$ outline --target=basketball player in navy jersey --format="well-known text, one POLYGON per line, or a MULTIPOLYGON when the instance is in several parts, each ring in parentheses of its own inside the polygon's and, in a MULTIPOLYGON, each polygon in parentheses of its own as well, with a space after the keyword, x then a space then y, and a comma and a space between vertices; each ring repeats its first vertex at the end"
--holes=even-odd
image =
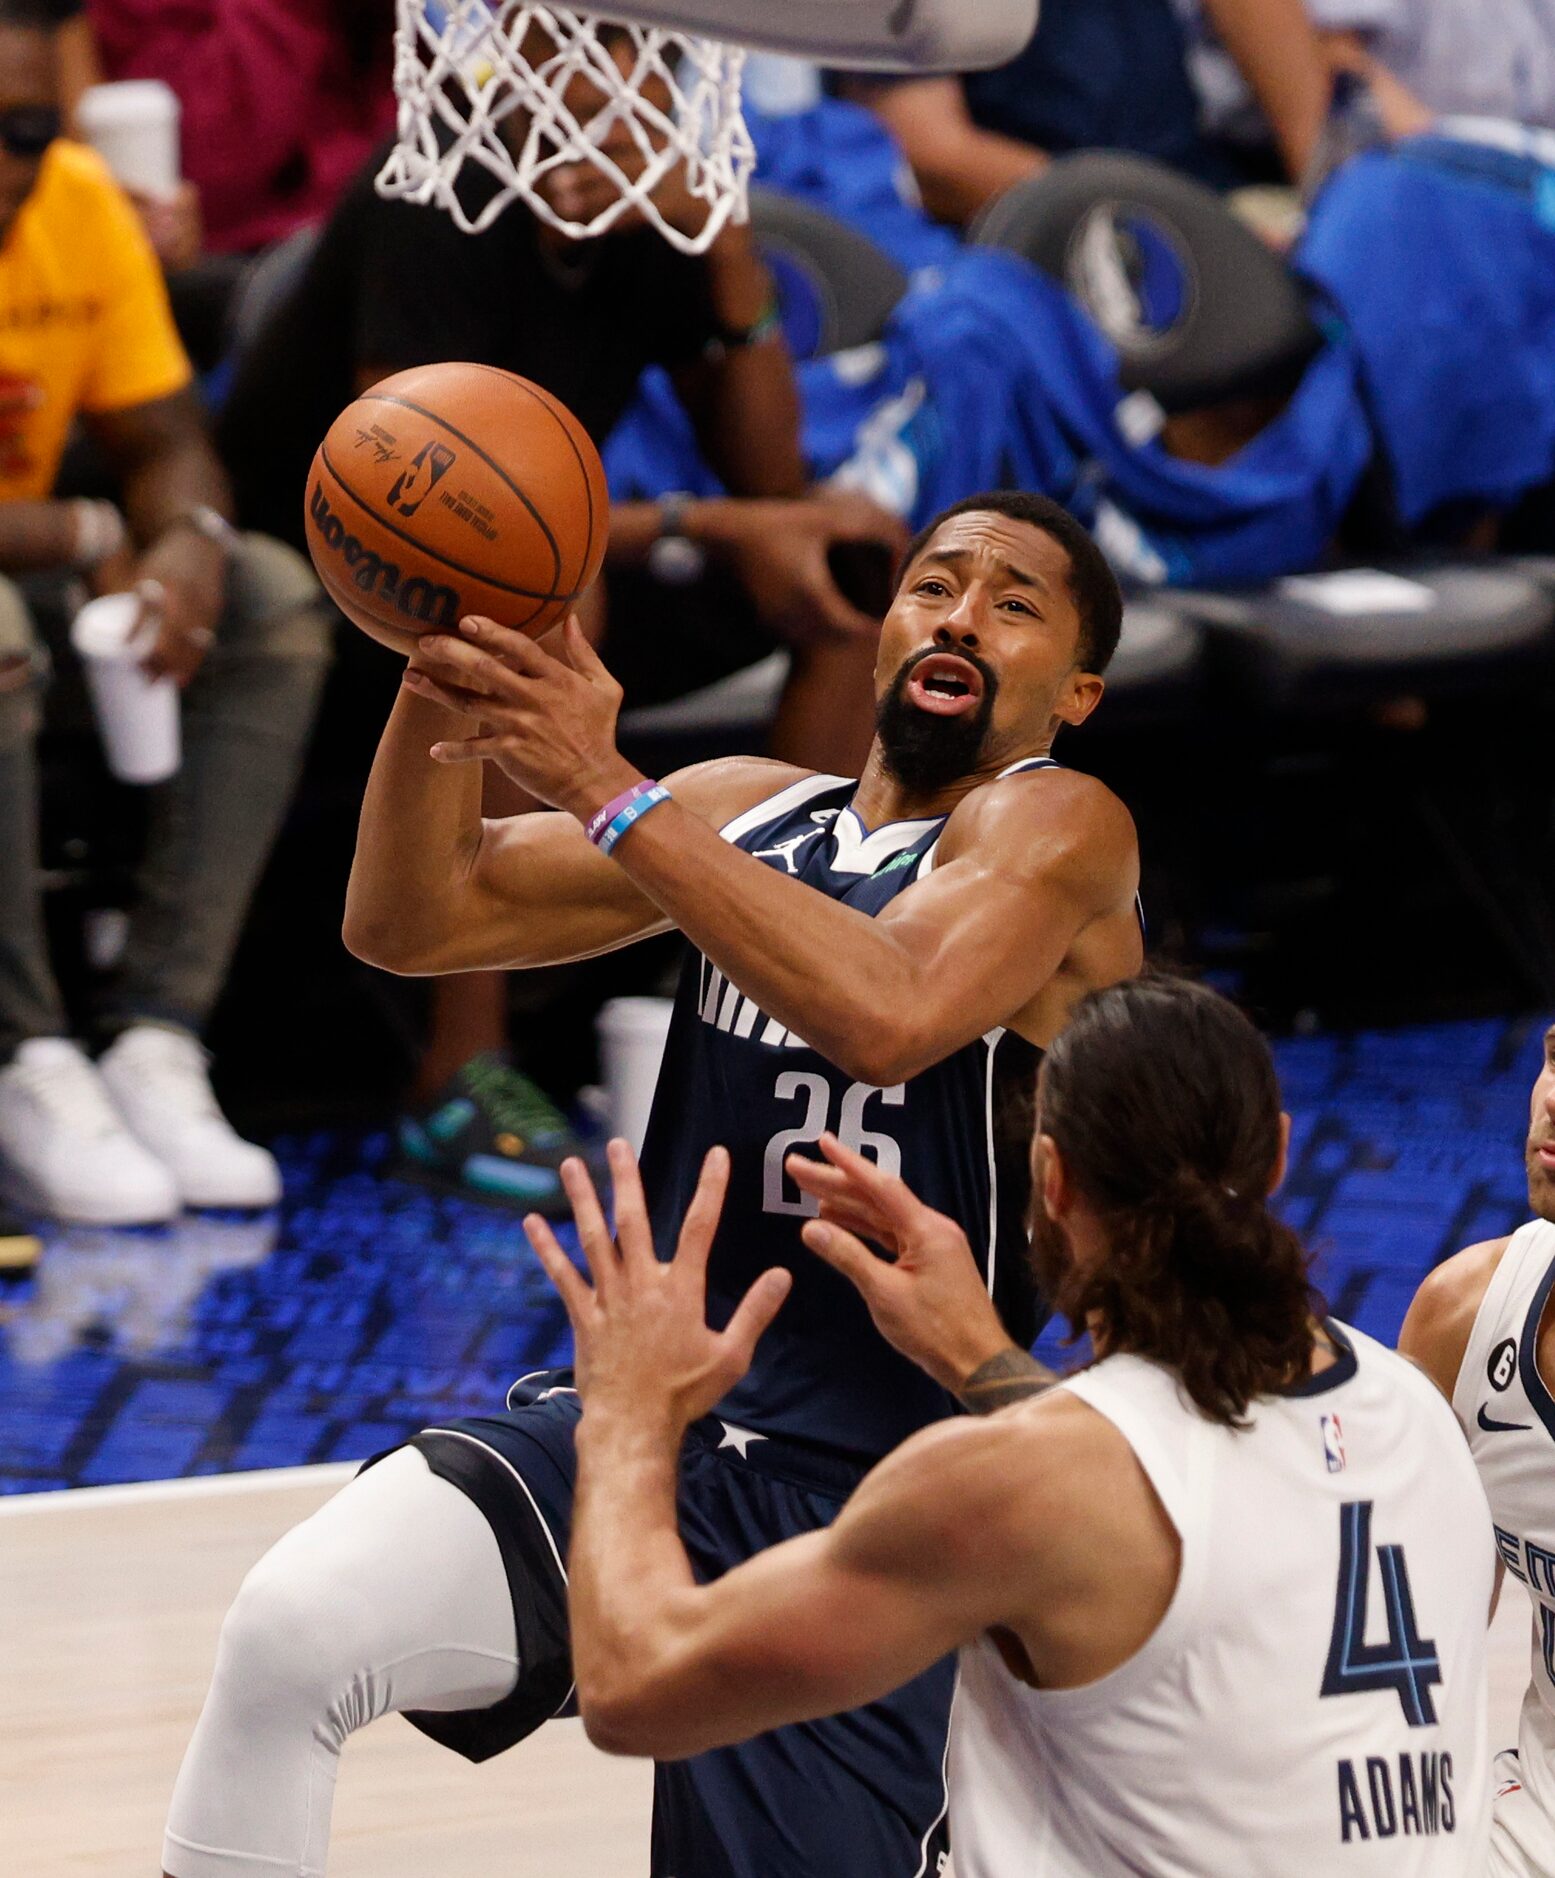
MULTIPOLYGON (((480 619, 421 643, 386 728, 365 799, 346 917, 346 942, 361 956, 398 972, 437 973, 578 959, 678 926, 691 943, 642 1162, 649 1213, 668 1247, 715 1144, 730 1153, 729 1196, 709 1266, 709 1312, 729 1324, 755 1276, 774 1266, 792 1274, 792 1294, 748 1372, 686 1438, 681 1469, 680 1516, 700 1574, 711 1578, 777 1540, 828 1525, 871 1462, 956 1405, 952 1393, 889 1347, 853 1287, 803 1249, 798 1230, 818 1204, 792 1177, 787 1157, 830 1131, 966 1224, 1011 1337, 1028 1343, 1038 1320, 1025 1254, 1027 1108, 1036 1061, 1081 995, 1137 971, 1142 956, 1133 823, 1105 786, 1053 763, 1054 735, 1096 708, 1122 616, 1117 584, 1088 534, 1052 502, 1004 492, 969 498, 912 544, 880 639, 878 736, 859 782, 751 759, 703 764, 651 788, 615 748, 619 689, 574 626, 544 647, 480 619), (484 760, 559 811, 482 825, 484 760)), ((347 1731, 392 1710, 474 1760, 500 1753, 570 1701, 565 1575, 579 1401, 564 1373, 523 1379, 502 1414, 431 1429, 372 1467, 254 1568, 227 1620, 211 1692, 176 1787, 164 1857, 170 1878, 258 1878, 324 1869, 333 1773, 347 1731)), ((652 1869, 668 1878, 850 1878, 935 1873, 943 1850, 944 1762, 953 1667, 944 1661, 864 1709, 658 1769, 652 1869)))
POLYGON ((1522 1582, 1532 1603, 1531 1672, 1520 1719, 1518 1748, 1498 1756, 1489 1878, 1551 1878, 1555 1871, 1555 1311, 1549 1304, 1555 1288, 1555 1025, 1543 1037, 1543 1062, 1533 1088, 1524 1154, 1531 1219, 1510 1236, 1472 1246, 1445 1261, 1426 1278, 1412 1303, 1398 1345, 1426 1369, 1452 1404, 1467 1438, 1490 1504, 1499 1564, 1522 1582))

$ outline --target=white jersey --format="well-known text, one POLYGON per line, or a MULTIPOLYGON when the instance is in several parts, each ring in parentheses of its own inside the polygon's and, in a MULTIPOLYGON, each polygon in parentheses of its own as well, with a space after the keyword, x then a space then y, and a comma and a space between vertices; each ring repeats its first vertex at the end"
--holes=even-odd
POLYGON ((1517 1775, 1521 1788, 1497 1798, 1494 1871, 1528 1871, 1555 1878, 1555 1401, 1536 1367, 1536 1347, 1541 1318, 1555 1282, 1555 1225, 1535 1220, 1512 1235, 1480 1304, 1454 1388, 1453 1406, 1467 1436, 1490 1505, 1496 1546, 1508 1572, 1524 1583, 1532 1602, 1532 1671, 1519 1726, 1517 1775))
POLYGON ((1165 1618, 1144 1647, 1110 1675, 1077 1689, 1035 1691, 1012 1676, 988 1640, 964 1651, 950 1735, 951 1822, 957 1878, 1341 1878, 1471 1878, 1483 1871, 1490 1807, 1486 1714, 1486 1632, 1495 1569, 1486 1499, 1448 1405, 1424 1373, 1364 1335, 1330 1323, 1340 1361, 1298 1389, 1254 1402, 1249 1429, 1235 1432, 1201 1417, 1164 1368, 1130 1355, 1111 1356, 1063 1386, 1112 1421, 1133 1449, 1181 1539, 1180 1579, 1165 1618))

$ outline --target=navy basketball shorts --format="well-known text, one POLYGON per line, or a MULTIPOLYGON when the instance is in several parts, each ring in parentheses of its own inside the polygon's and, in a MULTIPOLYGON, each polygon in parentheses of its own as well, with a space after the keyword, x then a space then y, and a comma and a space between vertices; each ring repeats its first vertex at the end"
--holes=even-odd
MULTIPOLYGON (((656 1878, 935 1878, 947 1853, 945 1759, 955 1664, 948 1658, 884 1700, 846 1714, 772 1731, 751 1742, 656 1767, 651 1870, 656 1878)), ((521 1673, 516 1688, 503 1702, 480 1711, 408 1715, 421 1731, 474 1761, 490 1759, 554 1716, 573 1713, 565 1570, 576 1468, 574 1437, 582 1409, 566 1370, 523 1379, 501 1415, 457 1420, 422 1432, 412 1441, 434 1471, 462 1489, 484 1513, 500 1545, 512 1593, 521 1673)), ((767 1546, 829 1524, 866 1470, 846 1457, 796 1441, 731 1439, 727 1425, 710 1416, 689 1431, 681 1462, 678 1510, 681 1534, 698 1579, 706 1583, 767 1546)))

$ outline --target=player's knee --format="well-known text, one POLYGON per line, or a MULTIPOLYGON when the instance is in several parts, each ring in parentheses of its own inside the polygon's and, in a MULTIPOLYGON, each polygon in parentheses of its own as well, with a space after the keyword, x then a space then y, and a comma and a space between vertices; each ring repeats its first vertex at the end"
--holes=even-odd
POLYGON ((311 1728, 327 1727, 358 1676, 350 1614, 353 1601, 350 1589, 308 1571, 296 1547, 283 1542, 255 1565, 243 1582, 222 1626, 214 1685, 224 1703, 271 1722, 287 1715, 311 1728))

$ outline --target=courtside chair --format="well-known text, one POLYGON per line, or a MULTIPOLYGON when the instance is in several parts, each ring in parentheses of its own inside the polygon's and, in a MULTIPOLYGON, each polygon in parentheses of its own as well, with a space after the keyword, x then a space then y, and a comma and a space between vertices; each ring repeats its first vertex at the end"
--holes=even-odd
POLYGON ((973 242, 1017 252, 1065 286, 1117 349, 1124 387, 1148 391, 1168 413, 1238 398, 1280 395, 1293 388, 1323 340, 1300 285, 1283 259, 1245 225, 1215 192, 1152 160, 1112 151, 1086 151, 1058 158, 1040 175, 1015 184, 986 208, 970 232, 973 242))
MULTIPOLYGON (((1543 732, 1520 724, 1555 688, 1555 578, 1548 569, 1542 582, 1511 562, 1433 560, 1421 557, 1367 569, 1341 569, 1243 590, 1177 590, 1172 596, 1205 630, 1210 678, 1225 720, 1246 723, 1267 754, 1328 745, 1355 769, 1354 810, 1422 842, 1446 884, 1496 945, 1532 998, 1555 1000, 1555 874, 1551 849, 1552 810, 1543 732), (1401 709, 1436 727, 1430 737, 1398 734, 1401 709), (1485 725, 1505 701, 1505 733, 1487 736, 1485 725), (1472 735, 1472 745, 1454 746, 1458 734, 1472 735)), ((1400 934, 1400 943, 1419 944, 1421 934, 1400 934)))

